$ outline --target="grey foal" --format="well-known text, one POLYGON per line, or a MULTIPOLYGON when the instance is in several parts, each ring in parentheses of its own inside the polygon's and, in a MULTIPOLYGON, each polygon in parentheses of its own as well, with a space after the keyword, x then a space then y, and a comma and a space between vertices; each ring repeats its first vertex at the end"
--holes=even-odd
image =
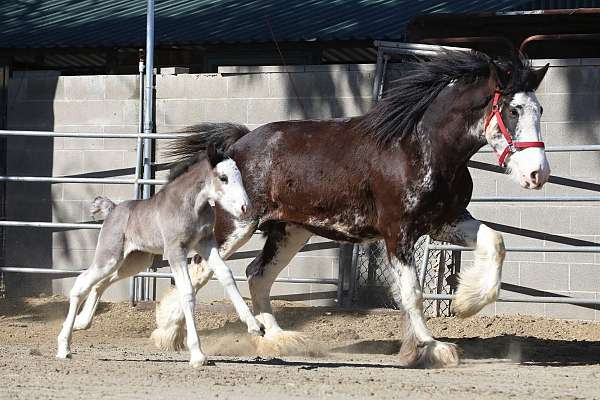
POLYGON ((219 256, 218 248, 213 235, 214 213, 211 205, 217 204, 236 218, 243 218, 248 212, 249 200, 243 185, 240 172, 232 159, 226 158, 212 147, 207 150, 207 157, 202 157, 177 172, 163 189, 150 199, 126 201, 117 205, 105 197, 95 198, 91 213, 105 220, 100 233, 93 264, 77 278, 70 294, 69 311, 58 338, 57 358, 70 358, 70 345, 73 329, 87 329, 91 324, 92 318, 102 293, 113 283, 142 271, 151 263, 153 255, 162 254, 169 261, 184 312, 187 331, 187 346, 190 352, 190 365, 197 367, 206 364, 206 358, 201 349, 194 318, 195 298, 187 266, 187 254, 194 252, 207 261, 208 266, 224 287, 242 321, 246 323, 251 334, 261 335, 264 330, 254 317, 238 291, 231 271, 219 256), (80 314, 76 314, 87 295, 87 300, 80 314))

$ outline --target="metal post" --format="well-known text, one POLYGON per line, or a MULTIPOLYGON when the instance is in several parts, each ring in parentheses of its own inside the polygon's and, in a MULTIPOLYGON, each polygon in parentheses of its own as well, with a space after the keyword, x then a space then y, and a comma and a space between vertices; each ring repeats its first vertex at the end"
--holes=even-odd
POLYGON ((383 68, 383 57, 384 55, 383 48, 378 48, 376 68, 375 72, 373 89, 372 94, 372 101, 374 105, 378 102, 380 93, 380 89, 383 78, 382 70, 383 68))
POLYGON ((419 272, 419 281, 422 289, 422 291, 425 286, 426 273, 428 265, 430 248, 431 239, 429 235, 425 236, 424 244, 423 257, 421 261, 421 268, 419 272))
MULTIPOLYGON (((144 68, 143 50, 139 49, 139 59, 138 68, 139 76, 138 80, 139 88, 139 102, 138 133, 144 133, 144 75, 144 68)), ((140 178, 140 173, 142 169, 143 159, 143 139, 139 136, 136 140, 136 153, 135 176, 136 181, 134 184, 134 188, 133 199, 140 199, 141 195, 139 182, 136 180, 140 178)), ((129 299, 131 307, 135 305, 136 297, 136 278, 131 276, 129 284, 129 299)))
MULTIPOLYGON (((153 105, 154 95, 153 91, 154 87, 154 24, 155 20, 154 16, 155 8, 154 0, 147 0, 147 18, 146 41, 146 65, 144 105, 144 127, 144 133, 148 134, 154 132, 154 109, 153 105)), ((152 173, 153 149, 153 140, 149 138, 145 138, 143 145, 143 177, 150 180, 152 173)), ((143 278, 140 283, 141 295, 141 299, 145 300, 149 300, 149 295, 146 289, 150 288, 148 278, 143 278)), ((152 186, 148 185, 144 185, 142 198, 146 199, 151 197, 152 193, 152 186)))
MULTIPOLYGON (((153 93, 154 71, 154 0, 147 0, 147 20, 146 43, 146 61, 144 117, 144 133, 148 134, 153 132, 154 125, 153 114, 153 93)), ((150 179, 151 175, 152 139, 144 138, 143 155, 143 178, 150 179)), ((143 191, 143 198, 149 198, 151 194, 150 186, 144 184, 143 191)))

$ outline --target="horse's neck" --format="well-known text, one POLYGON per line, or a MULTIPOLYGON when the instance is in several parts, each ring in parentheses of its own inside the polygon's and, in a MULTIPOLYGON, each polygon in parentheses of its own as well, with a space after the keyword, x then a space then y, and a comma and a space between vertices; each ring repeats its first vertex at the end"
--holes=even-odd
POLYGON ((463 115, 463 122, 456 124, 462 127, 462 129, 455 129, 443 130, 434 128, 430 130, 428 137, 428 143, 423 143, 424 147, 429 149, 430 154, 429 158, 433 169, 444 175, 450 174, 453 176, 459 170, 466 167, 468 160, 486 143, 481 134, 483 130, 483 117, 479 118, 478 114, 473 120, 463 115), (467 124, 465 120, 470 120, 474 121, 469 127, 464 128, 467 124))
POLYGON ((196 202, 208 183, 208 179, 205 167, 197 163, 197 164, 190 166, 187 171, 179 176, 173 181, 170 184, 168 189, 174 191, 179 198, 186 199, 196 202))

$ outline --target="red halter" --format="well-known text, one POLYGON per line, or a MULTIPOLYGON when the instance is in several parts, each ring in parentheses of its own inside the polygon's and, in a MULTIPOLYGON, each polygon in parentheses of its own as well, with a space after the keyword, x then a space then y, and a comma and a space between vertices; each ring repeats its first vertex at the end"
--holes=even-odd
POLYGON ((513 140, 504 123, 500 111, 499 102, 502 92, 496 91, 494 95, 491 112, 487 116, 484 123, 484 133, 486 130, 491 120, 495 115, 500 130, 506 141, 507 145, 501 153, 497 152, 500 166, 505 167, 504 162, 508 155, 514 153, 518 150, 532 147, 543 148, 545 147, 544 142, 540 141, 525 142, 517 141, 513 141, 513 140))

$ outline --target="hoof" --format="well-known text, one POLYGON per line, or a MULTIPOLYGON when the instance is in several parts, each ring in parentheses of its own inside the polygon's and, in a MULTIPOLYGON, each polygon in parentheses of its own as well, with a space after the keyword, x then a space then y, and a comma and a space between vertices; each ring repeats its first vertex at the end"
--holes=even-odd
POLYGON ((77 331, 82 330, 86 330, 90 328, 91 326, 91 321, 85 321, 81 320, 78 318, 76 318, 74 323, 73 330, 77 331))
POLYGON ((150 337, 151 340, 158 349, 169 351, 180 351, 186 349, 185 339, 186 341, 186 335, 185 328, 176 325, 169 328, 158 328, 153 331, 150 337))
POLYGON ((476 314, 487 305, 495 301, 498 297, 498 290, 494 288, 483 294, 479 288, 474 288, 463 285, 459 285, 455 299, 451 302, 451 312, 460 318, 467 318, 476 314))
POLYGON ((206 365, 207 365, 208 361, 206 357, 202 357, 195 360, 190 360, 190 363, 189 363, 192 368, 200 368, 206 365))
POLYGON ((415 368, 444 368, 457 366, 460 361, 458 348, 455 344, 437 341, 413 345, 403 346, 400 355, 402 364, 408 367, 415 368))
POLYGON ((56 355, 56 358, 61 359, 71 359, 72 357, 72 355, 70 351, 68 350, 59 350, 56 355))
POLYGON ((300 332, 279 330, 275 331, 267 331, 263 338, 256 338, 256 349, 259 356, 287 356, 292 355, 313 356, 317 356, 325 354, 321 346, 317 343, 309 339, 300 332))
POLYGON ((455 344, 437 341, 434 341, 426 346, 420 359, 419 362, 423 368, 441 368, 454 367, 459 364, 460 360, 458 348, 455 344))
POLYGON ((264 325, 253 318, 254 319, 254 323, 250 322, 249 324, 248 322, 248 333, 252 336, 265 336, 265 329, 264 325))

